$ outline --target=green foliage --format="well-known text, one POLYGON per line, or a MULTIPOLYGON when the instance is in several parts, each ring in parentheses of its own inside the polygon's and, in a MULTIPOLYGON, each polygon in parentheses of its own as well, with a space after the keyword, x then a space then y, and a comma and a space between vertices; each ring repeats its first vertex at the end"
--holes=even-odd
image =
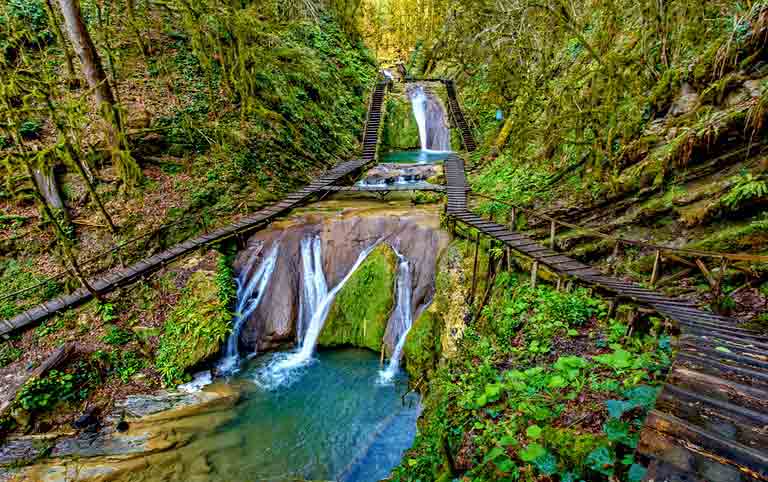
POLYGON ((140 355, 133 351, 128 351, 121 349, 117 349, 109 352, 97 351, 92 354, 92 359, 105 367, 108 373, 116 375, 124 383, 128 383, 133 375, 140 371, 146 365, 145 361, 140 355))
POLYGON ((443 469, 445 449, 471 462, 464 475, 469 480, 514 480, 526 472, 531 478, 548 477, 565 481, 633 480, 642 473, 642 467, 634 465, 633 453, 645 415, 652 406, 670 360, 668 335, 656 337, 639 333, 627 338, 625 326, 605 318, 604 304, 590 295, 588 291, 559 292, 544 286, 535 289, 511 276, 498 274, 494 294, 481 318, 466 329, 455 358, 448 359, 432 374, 419 433, 413 448, 406 455, 407 464, 395 470, 393 481, 433 480, 443 469), (612 342, 611 352, 593 355, 588 353, 600 339, 612 342), (506 329, 498 326, 514 326, 511 341, 506 329), (585 414, 589 414, 589 425, 581 426, 585 414), (590 340, 587 348, 580 348, 582 340, 590 340), (611 398, 603 409, 606 394, 611 398), (600 421, 595 431, 594 416, 600 421), (556 355, 549 350, 558 346, 556 355))
POLYGON ((167 318, 156 355, 155 366, 162 376, 165 386, 185 381, 188 377, 185 371, 218 352, 220 346, 231 330, 230 322, 232 317, 231 304, 233 297, 234 278, 230 276, 227 284, 225 273, 232 273, 229 265, 218 261, 216 274, 200 270, 193 274, 184 290, 181 298, 167 318))
POLYGON ((35 139, 39 138, 41 132, 42 126, 38 120, 30 119, 21 123, 19 130, 19 134, 25 139, 35 139))
POLYGON ((730 210, 735 210, 740 207, 749 202, 768 197, 768 183, 762 178, 754 176, 750 173, 737 177, 735 185, 730 190, 722 199, 722 203, 730 210))
POLYGON ((134 336, 132 332, 121 328, 117 326, 113 325, 109 325, 106 329, 106 334, 102 337, 102 341, 108 344, 113 345, 124 345, 128 343, 133 340, 134 336))
MULTIPOLYGON (((13 293, 44 281, 44 277, 35 273, 32 268, 32 262, 13 259, 0 262, 0 284, 3 288, 3 293, 13 293)), ((11 318, 25 309, 40 303, 61 293, 61 285, 54 281, 48 281, 41 286, 25 293, 0 300, 0 318, 11 318)))
POLYGON ((0 347, 0 368, 4 367, 16 361, 21 357, 23 353, 21 349, 13 346, 10 342, 4 342, 0 347))
POLYGON ((97 301, 96 308, 96 312, 103 322, 110 322, 117 318, 114 312, 114 305, 111 303, 103 303, 97 301))
POLYGON ((53 409, 58 403, 76 402, 85 399, 95 384, 96 376, 88 365, 81 362, 75 364, 72 369, 67 371, 51 370, 46 376, 28 381, 19 392, 15 402, 24 409, 31 412, 40 412, 53 409))

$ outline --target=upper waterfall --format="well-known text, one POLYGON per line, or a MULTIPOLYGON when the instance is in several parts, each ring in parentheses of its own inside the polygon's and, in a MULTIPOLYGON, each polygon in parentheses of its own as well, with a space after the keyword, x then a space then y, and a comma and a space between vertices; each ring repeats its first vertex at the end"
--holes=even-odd
POLYGON ((408 95, 412 105, 413 113, 415 119, 418 126, 420 141, 422 151, 428 151, 441 152, 450 151, 450 131, 447 124, 444 109, 442 105, 434 95, 427 93, 421 85, 417 85, 408 89, 408 95))

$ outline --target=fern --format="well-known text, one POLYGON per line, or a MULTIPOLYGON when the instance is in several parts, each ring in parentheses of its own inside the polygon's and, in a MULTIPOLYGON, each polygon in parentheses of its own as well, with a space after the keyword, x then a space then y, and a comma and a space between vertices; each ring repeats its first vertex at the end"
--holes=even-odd
POLYGON ((739 177, 736 183, 726 195, 722 199, 723 204, 732 210, 744 204, 745 202, 766 197, 768 194, 768 183, 763 179, 759 177, 755 177, 750 173, 739 177))

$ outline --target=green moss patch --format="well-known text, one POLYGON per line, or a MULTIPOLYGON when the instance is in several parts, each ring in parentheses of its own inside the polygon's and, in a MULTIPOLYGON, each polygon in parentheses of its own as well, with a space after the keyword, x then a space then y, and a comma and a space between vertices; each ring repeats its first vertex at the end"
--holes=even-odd
POLYGON ((432 306, 420 315, 410 330, 404 348, 404 355, 406 362, 406 370, 411 377, 416 379, 428 372, 436 366, 441 351, 440 334, 441 319, 439 314, 432 306))
POLYGON ((334 302, 318 342, 322 346, 335 346, 350 345, 379 351, 389 317, 395 302, 394 288, 397 269, 397 257, 392 248, 386 245, 380 245, 367 258, 348 281, 338 294, 334 302))
POLYGON ((234 283, 228 258, 220 255, 217 270, 198 270, 191 276, 178 303, 166 320, 156 357, 156 367, 163 377, 163 382, 168 385, 185 381, 187 377, 186 371, 216 354, 230 332, 232 315, 230 307, 234 297, 234 283))

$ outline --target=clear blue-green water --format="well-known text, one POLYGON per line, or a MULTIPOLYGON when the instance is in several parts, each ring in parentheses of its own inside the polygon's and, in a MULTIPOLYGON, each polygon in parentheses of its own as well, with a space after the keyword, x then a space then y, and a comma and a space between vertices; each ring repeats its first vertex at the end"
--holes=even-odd
POLYGON ((378 355, 366 350, 349 349, 318 353, 316 361, 293 375, 291 382, 268 390, 251 382, 270 360, 270 355, 254 360, 237 376, 246 388, 245 400, 238 406, 238 416, 214 437, 206 459, 211 469, 209 481, 307 480, 376 481, 386 477, 399 462, 404 451, 412 445, 416 430, 416 420, 420 411, 418 395, 408 394, 407 381, 403 376, 390 385, 377 384, 380 368, 378 355), (227 447, 216 448, 216 440, 227 441, 227 447))
POLYGON ((418 163, 429 164, 443 162, 452 152, 448 151, 430 151, 410 150, 408 151, 392 151, 383 153, 379 159, 381 163, 393 163, 410 164, 418 163))

